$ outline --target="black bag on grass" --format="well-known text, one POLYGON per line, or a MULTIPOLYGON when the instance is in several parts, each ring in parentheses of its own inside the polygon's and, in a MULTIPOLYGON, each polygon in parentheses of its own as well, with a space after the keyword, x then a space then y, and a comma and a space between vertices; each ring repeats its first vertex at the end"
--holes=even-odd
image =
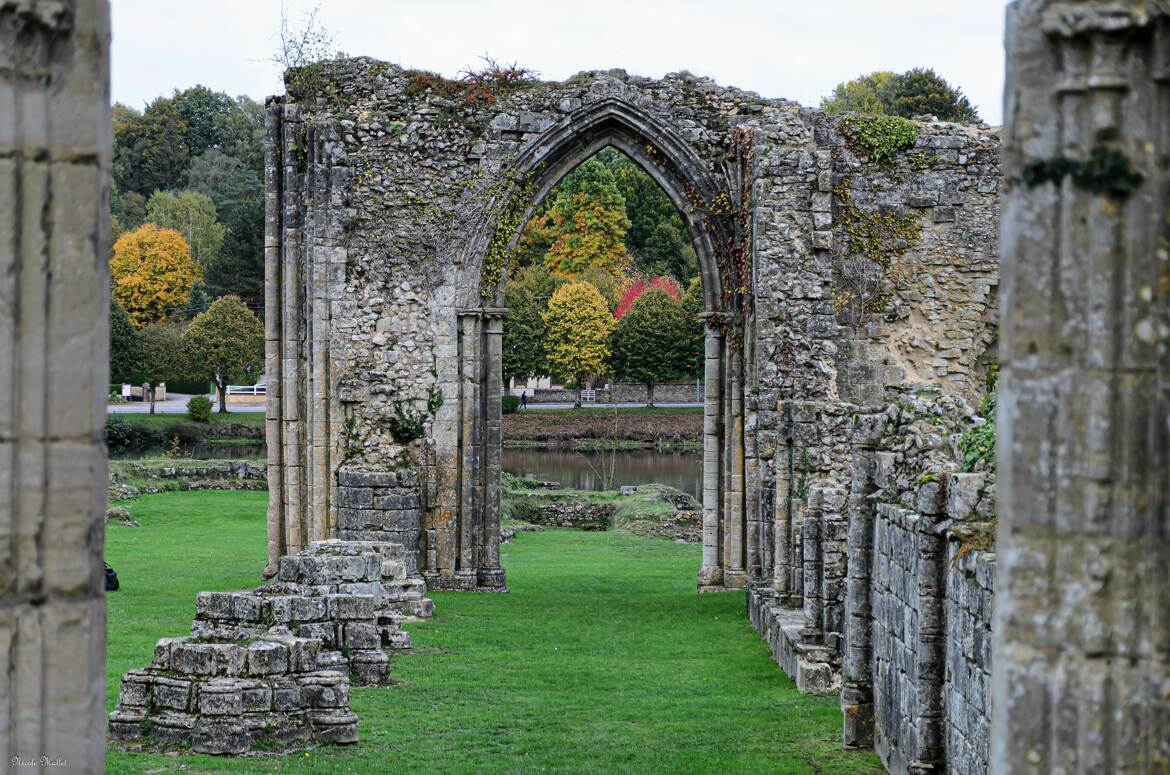
POLYGON ((120 585, 116 571, 107 563, 104 563, 105 585, 105 591, 115 591, 119 589, 120 585))

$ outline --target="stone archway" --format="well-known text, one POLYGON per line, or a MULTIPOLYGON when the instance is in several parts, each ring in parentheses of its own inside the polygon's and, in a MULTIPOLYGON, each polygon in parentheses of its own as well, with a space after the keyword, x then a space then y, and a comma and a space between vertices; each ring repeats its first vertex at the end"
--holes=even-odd
MULTIPOLYGON (((421 116, 447 116, 428 127, 461 138, 442 149, 419 136, 403 143, 407 152, 429 145, 427 161, 408 158, 384 139, 385 123, 345 120, 320 96, 273 102, 269 119, 269 254, 270 560, 322 537, 381 538, 416 547, 416 569, 431 586, 499 590, 505 585, 499 562, 500 360, 503 325, 503 260, 535 205, 565 173, 603 147, 615 146, 645 168, 683 213, 702 270, 707 322, 704 440, 704 549, 700 589, 743 586, 762 567, 759 510, 753 508, 745 414, 749 401, 747 371, 755 341, 750 264, 753 129, 729 120, 706 83, 685 75, 659 82, 605 74, 530 95, 523 111, 501 100, 466 107, 437 93, 433 77, 355 59, 331 76, 395 80, 394 96, 412 103, 421 116), (418 197, 423 214, 407 219, 426 258, 409 262, 393 280, 377 275, 367 238, 385 232, 384 224, 353 215, 367 181, 384 181, 393 169, 410 171, 382 190, 402 208, 417 197, 411 190, 437 166, 467 182, 461 191, 432 177, 430 194, 418 197), (390 368, 371 368, 383 354, 394 363, 395 385, 372 386, 370 377, 388 377, 390 368), (393 314, 372 288, 388 289, 400 297, 393 314), (479 138, 468 138, 455 121, 474 121, 479 138), (403 314, 422 295, 432 305, 403 314), (432 362, 418 363, 423 338, 432 362), (413 369, 410 389, 401 383, 413 369), (415 80, 429 85, 414 93, 415 80)), ((356 114, 375 115, 391 101, 374 87, 355 100, 356 114)), ((410 231, 391 236, 392 254, 411 242, 410 231)))
MULTIPOLYGON (((479 344, 485 360, 479 387, 487 397, 500 395, 500 321, 504 295, 504 278, 484 277, 484 263, 495 240, 506 238, 509 250, 514 249, 528 220, 544 197, 567 173, 605 147, 616 148, 638 164, 660 186, 681 213, 697 257, 704 294, 705 319, 703 481, 703 560, 697 576, 700 590, 742 586, 746 583, 744 500, 743 352, 749 333, 746 314, 750 308, 750 295, 722 292, 733 282, 719 262, 719 245, 733 244, 743 236, 734 217, 721 217, 712 211, 710 202, 739 202, 745 156, 736 156, 727 176, 717 177, 706 169, 700 157, 671 129, 624 100, 609 98, 573 111, 534 140, 518 158, 510 175, 521 183, 498 216, 481 232, 490 236, 469 246, 475 256, 466 265, 480 268, 479 281, 464 283, 471 291, 468 304, 491 296, 495 308, 473 307, 460 313, 464 320, 483 319, 485 339, 479 344), (516 222, 506 214, 510 211, 523 212, 516 222)), ((481 424, 480 435, 484 440, 484 498, 489 524, 499 522, 498 492, 491 491, 499 476, 499 437, 492 432, 499 420, 497 406, 489 405, 486 412, 464 412, 463 417, 481 424)), ((461 333, 474 330, 474 322, 460 325, 461 333)), ((733 204, 724 215, 735 215, 733 204)))

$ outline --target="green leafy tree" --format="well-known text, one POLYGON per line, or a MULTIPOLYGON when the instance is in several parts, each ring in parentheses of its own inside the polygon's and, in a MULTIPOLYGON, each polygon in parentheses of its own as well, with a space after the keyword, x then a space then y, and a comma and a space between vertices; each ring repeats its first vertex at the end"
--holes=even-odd
MULTIPOLYGON (((610 338, 614 322, 605 299, 594 286, 586 282, 571 282, 560 287, 553 293, 543 317, 547 332, 545 344, 549 366, 554 374, 574 378, 578 387, 583 387, 589 377, 605 371, 610 353, 610 338)), ((579 395, 576 404, 580 405, 579 395)))
POLYGON ((208 268, 206 277, 210 290, 216 295, 239 295, 251 309, 263 309, 264 260, 263 248, 264 214, 263 186, 258 177, 240 161, 213 148, 200 155, 192 163, 188 178, 190 188, 207 196, 215 203, 220 223, 226 227, 224 242, 217 258, 208 268))
POLYGON ((254 382, 263 374, 264 325, 237 296, 227 296, 217 300, 204 312, 194 318, 183 336, 186 364, 186 375, 192 379, 206 379, 214 382, 218 392, 221 413, 227 413, 226 390, 228 384, 235 382, 254 382))
POLYGON ((622 381, 638 382, 647 386, 649 406, 654 406, 654 388, 657 384, 680 377, 679 369, 688 343, 682 305, 662 289, 652 287, 642 293, 618 323, 613 333, 612 366, 616 378, 622 381))
POLYGON ((218 148, 224 144, 223 130, 226 117, 238 109, 236 103, 225 93, 213 91, 201 85, 197 85, 183 90, 175 90, 171 99, 177 111, 186 124, 186 144, 193 155, 209 148, 218 148))
POLYGON ((116 186, 111 186, 111 192, 110 207, 112 216, 117 218, 122 229, 128 231, 136 229, 146 221, 146 200, 142 195, 134 191, 122 193, 118 191, 116 186))
POLYGON ((931 68, 915 68, 901 75, 894 87, 888 113, 910 118, 930 113, 945 121, 978 122, 979 117, 962 90, 952 86, 931 68))
POLYGON ((169 380, 181 378, 181 365, 183 361, 183 336, 181 330, 174 324, 163 322, 149 324, 137 333, 141 349, 141 369, 139 374, 149 393, 150 413, 154 415, 156 402, 155 397, 157 386, 169 380))
POLYGON ((159 227, 173 229, 182 234, 189 244, 191 256, 204 273, 217 260, 225 237, 225 228, 218 222, 215 204, 204 194, 193 191, 182 191, 177 194, 164 191, 155 191, 147 202, 147 219, 159 227))
POLYGON ((611 172, 594 157, 581 164, 562 180, 559 192, 550 212, 558 236, 545 255, 545 264, 552 272, 573 278, 587 268, 601 268, 616 276, 622 274, 628 263, 624 240, 629 224, 625 211, 625 203, 611 172))
POLYGON ((900 74, 884 71, 879 71, 839 84, 831 95, 822 101, 821 108, 830 113, 852 112, 871 115, 886 114, 912 118, 919 115, 932 114, 942 120, 964 122, 978 122, 979 118, 973 106, 957 87, 953 87, 931 68, 916 68, 900 74))
POLYGON ((821 109, 829 113, 838 114, 848 112, 875 115, 888 113, 887 105, 891 104, 893 88, 900 76, 892 71, 876 71, 867 75, 838 84, 831 95, 822 100, 821 109))
POLYGON ((636 272, 647 276, 668 275, 682 283, 695 274, 696 258, 681 214, 662 187, 639 165, 623 153, 611 147, 601 150, 595 157, 611 170, 624 201, 630 225, 624 240, 628 252, 633 258, 633 267, 636 272))
POLYGON ((524 379, 549 373, 545 345, 546 329, 543 314, 552 295, 565 281, 552 275, 541 264, 520 268, 509 280, 505 287, 505 304, 509 312, 505 320, 502 347, 502 361, 503 379, 507 383, 514 379, 524 379))
POLYGON ((705 345, 705 325, 700 316, 705 310, 701 280, 697 275, 689 282, 682 299, 682 311, 685 336, 685 345, 679 355, 678 371, 681 377, 696 379, 704 377, 705 345))
POLYGON ((125 309, 111 293, 109 330, 110 342, 109 352, 110 380, 117 383, 130 381, 136 373, 141 370, 142 360, 142 350, 137 329, 133 325, 125 309))
POLYGON ((134 191, 146 197, 157 190, 178 189, 185 178, 191 155, 188 139, 188 126, 173 100, 161 97, 153 101, 142 114, 120 105, 114 112, 114 143, 112 169, 114 181, 122 193, 134 191))

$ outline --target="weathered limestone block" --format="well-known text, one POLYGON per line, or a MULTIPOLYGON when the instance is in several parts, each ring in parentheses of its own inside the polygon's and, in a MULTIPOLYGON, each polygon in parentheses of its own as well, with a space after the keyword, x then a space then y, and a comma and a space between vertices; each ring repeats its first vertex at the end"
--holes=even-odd
MULTIPOLYGON (((317 668, 319 641, 300 638, 275 631, 261 640, 213 642, 184 638, 165 638, 156 649, 156 661, 147 669, 129 671, 122 679, 117 708, 110 714, 108 729, 112 740, 137 741, 149 738, 165 744, 190 744, 194 752, 212 754, 242 754, 261 742, 287 743, 297 741, 348 743, 357 742, 356 716, 349 710, 349 682, 345 672, 317 668)), ((374 671, 363 668, 362 677, 372 676, 374 671)))

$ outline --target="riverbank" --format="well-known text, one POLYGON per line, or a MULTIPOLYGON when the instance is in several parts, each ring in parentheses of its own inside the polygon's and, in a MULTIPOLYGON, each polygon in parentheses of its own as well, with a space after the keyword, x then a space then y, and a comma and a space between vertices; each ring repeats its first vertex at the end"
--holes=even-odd
POLYGON ((511 447, 564 447, 583 450, 621 448, 697 449, 702 447, 703 412, 701 407, 675 408, 586 408, 566 410, 543 410, 531 407, 503 416, 503 436, 505 445, 511 447))

